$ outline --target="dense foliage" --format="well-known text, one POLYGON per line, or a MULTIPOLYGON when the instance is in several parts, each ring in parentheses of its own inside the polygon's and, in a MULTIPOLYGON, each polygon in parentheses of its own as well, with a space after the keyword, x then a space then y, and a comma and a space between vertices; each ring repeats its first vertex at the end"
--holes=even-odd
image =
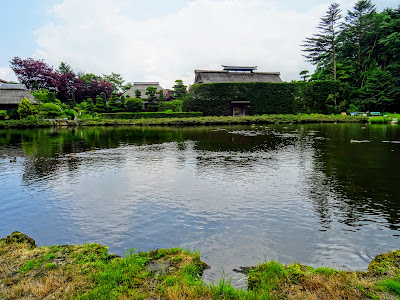
POLYGON ((250 101, 251 111, 252 114, 281 114, 304 113, 338 113, 341 108, 340 104, 348 93, 346 85, 336 81, 316 81, 312 82, 278 83, 230 83, 198 84, 192 86, 190 96, 186 97, 183 103, 183 111, 202 111, 206 116, 226 115, 230 114, 229 108, 231 101, 250 101))
POLYGON ((141 112, 144 108, 144 101, 139 98, 128 98, 125 102, 126 110, 129 112, 141 112))
POLYGON ((80 102, 89 97, 94 98, 102 92, 106 94, 108 99, 113 91, 118 92, 125 88, 121 74, 112 73, 109 75, 98 76, 92 73, 84 74, 75 74, 70 66, 62 61, 57 71, 55 70, 42 60, 36 60, 31 58, 23 59, 19 57, 15 57, 10 61, 12 69, 20 82, 26 85, 28 89, 36 91, 37 90, 45 89, 55 93, 58 99, 65 103, 69 99, 80 102))
POLYGON ((6 110, 0 110, 0 120, 4 120, 9 119, 9 118, 8 114, 6 110))
POLYGON ((348 85, 349 93, 345 106, 353 110, 370 111, 400 111, 400 5, 397 9, 388 8, 381 12, 377 12, 373 3, 369 0, 359 0, 341 22, 339 4, 335 3, 330 6, 326 16, 322 18, 318 28, 320 32, 306 39, 303 50, 307 59, 317 67, 310 80, 318 80, 335 79, 348 85))
POLYGON ((28 118, 26 117, 34 116, 38 114, 38 111, 36 107, 30 103, 29 99, 25 98, 20 102, 20 103, 18 106, 18 114, 19 114, 21 119, 28 118))
POLYGON ((159 105, 159 110, 160 112, 169 110, 175 112, 181 112, 182 110, 182 100, 171 100, 173 101, 168 101, 160 102, 159 105))
POLYGON ((152 118, 180 118, 195 117, 199 117, 203 115, 201 112, 139 112, 137 113, 106 113, 100 114, 101 119, 102 118, 117 119, 134 119, 147 118, 145 119, 152 118))
POLYGON ((41 115, 45 118, 56 118, 60 117, 63 113, 63 111, 61 107, 54 103, 45 103, 39 106, 41 115))
POLYGON ((183 84, 183 81, 179 79, 178 78, 175 82, 175 84, 173 87, 173 97, 176 99, 182 99, 187 93, 187 86, 183 84))

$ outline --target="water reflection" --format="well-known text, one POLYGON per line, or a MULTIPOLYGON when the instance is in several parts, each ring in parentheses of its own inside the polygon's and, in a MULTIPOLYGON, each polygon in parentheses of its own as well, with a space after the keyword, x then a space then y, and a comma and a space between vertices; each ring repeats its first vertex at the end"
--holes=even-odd
POLYGON ((103 127, 68 129, 0 130, 0 234, 4 236, 15 230, 21 230, 33 236, 39 244, 56 244, 98 242, 110 246, 110 251, 122 254, 132 246, 138 250, 179 246, 201 251, 203 259, 213 267, 206 275, 206 280, 217 280, 223 270, 233 278, 237 285, 244 285, 242 278, 230 271, 242 265, 253 265, 263 260, 276 259, 289 263, 296 261, 313 265, 326 265, 355 269, 366 268, 370 256, 398 247, 400 196, 396 185, 400 178, 398 171, 400 164, 400 131, 398 127, 330 124, 310 125, 232 126, 171 128, 163 127, 103 127), (351 143, 351 140, 368 140, 370 143, 351 143), (17 155, 17 163, 12 163, 9 158, 17 155))

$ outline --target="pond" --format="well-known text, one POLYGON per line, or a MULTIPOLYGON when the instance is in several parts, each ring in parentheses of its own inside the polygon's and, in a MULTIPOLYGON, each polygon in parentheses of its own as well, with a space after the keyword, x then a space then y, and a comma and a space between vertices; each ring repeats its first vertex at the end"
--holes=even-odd
POLYGON ((234 268, 253 265, 272 259, 287 263, 298 262, 314 266, 328 266, 343 269, 364 270, 375 255, 398 248, 400 239, 400 126, 353 124, 311 124, 307 125, 211 126, 207 127, 97 127, 60 129, 0 130, 0 236, 4 237, 16 229, 36 239, 37 245, 77 244, 97 242, 109 247, 110 252, 123 255, 131 248, 141 251, 158 248, 179 247, 201 252, 202 260, 212 267, 203 275, 206 282, 217 282, 224 274, 232 279, 235 286, 242 287, 246 285, 244 276, 233 272, 234 268))

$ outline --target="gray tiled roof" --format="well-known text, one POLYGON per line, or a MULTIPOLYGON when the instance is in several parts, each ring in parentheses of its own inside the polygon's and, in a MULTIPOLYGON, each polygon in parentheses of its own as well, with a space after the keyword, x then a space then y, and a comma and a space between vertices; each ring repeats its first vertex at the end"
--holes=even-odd
POLYGON ((146 96, 146 91, 147 87, 151 86, 156 88, 158 92, 160 90, 164 90, 159 84, 159 82, 134 82, 134 85, 122 95, 126 96, 124 97, 131 96, 129 97, 135 98, 135 91, 138 90, 141 92, 141 98, 144 99, 148 98, 147 94, 146 96))
POLYGON ((37 103, 32 94, 27 90, 25 85, 23 84, 11 84, 1 83, 0 86, 0 104, 5 105, 15 104, 19 104, 23 98, 25 98, 29 99, 32 104, 36 104, 37 103))

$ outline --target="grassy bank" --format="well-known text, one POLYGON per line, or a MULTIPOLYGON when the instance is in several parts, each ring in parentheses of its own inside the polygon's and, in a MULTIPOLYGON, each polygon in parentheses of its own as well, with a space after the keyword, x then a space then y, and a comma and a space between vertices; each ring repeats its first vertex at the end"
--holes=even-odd
POLYGON ((269 115, 236 117, 230 116, 210 117, 212 116, 204 117, 172 118, 115 119, 98 118, 84 119, 73 121, 67 121, 63 120, 55 121, 31 120, 26 119, 20 120, 10 120, 0 121, 0 128, 30 128, 39 127, 62 126, 115 126, 119 125, 156 126, 186 126, 209 125, 249 124, 284 124, 327 123, 389 123, 396 115, 385 117, 373 117, 341 115, 302 114, 300 115, 269 115))
POLYGON ((22 119, 20 120, 0 120, 0 128, 31 128, 44 127, 48 127, 52 126, 52 122, 51 121, 47 121, 36 119, 22 119))
POLYGON ((222 279, 218 285, 211 286, 205 285, 201 279, 201 275, 206 266, 200 259, 200 255, 179 249, 162 249, 141 253, 128 252, 125 258, 109 255, 107 247, 96 244, 52 246, 48 247, 36 247, 34 240, 20 233, 15 232, 0 241, 0 299, 181 299, 397 299, 400 295, 400 251, 379 255, 372 261, 366 272, 350 272, 340 271, 329 268, 312 268, 301 264, 285 265, 273 261, 251 268, 243 268, 248 277, 248 291, 238 290, 222 279))
POLYGON ((106 119, 80 120, 80 125, 83 126, 110 125, 167 125, 184 125, 188 126, 203 125, 243 124, 268 124, 291 123, 332 123, 336 122, 351 123, 367 123, 370 118, 361 116, 354 116, 332 115, 312 114, 308 115, 304 114, 302 115, 273 115, 251 116, 236 117, 230 116, 211 117, 179 118, 138 119, 106 119))

